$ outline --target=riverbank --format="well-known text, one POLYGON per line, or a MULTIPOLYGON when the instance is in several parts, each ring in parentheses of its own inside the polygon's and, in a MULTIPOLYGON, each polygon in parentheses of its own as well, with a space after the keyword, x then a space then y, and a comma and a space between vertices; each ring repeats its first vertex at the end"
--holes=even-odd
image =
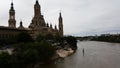
POLYGON ((74 52, 75 51, 70 48, 66 49, 59 49, 55 52, 60 56, 58 57, 64 58, 74 53, 74 52))
POLYGON ((86 40, 91 41, 89 40, 94 41, 98 41, 109 42, 116 43, 120 43, 120 34, 102 34, 98 36, 97 35, 95 36, 89 36, 79 37, 75 37, 79 40, 82 41, 86 40))

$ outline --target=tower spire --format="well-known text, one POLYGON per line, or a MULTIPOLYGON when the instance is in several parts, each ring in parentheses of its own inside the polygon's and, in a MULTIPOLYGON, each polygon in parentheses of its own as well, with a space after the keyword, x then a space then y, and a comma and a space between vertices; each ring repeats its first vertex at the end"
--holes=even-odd
POLYGON ((39 17, 41 14, 41 8, 39 3, 38 0, 36 0, 36 2, 34 6, 34 13, 35 17, 39 17))
POLYGON ((62 38, 63 36, 63 21, 61 11, 59 14, 59 34, 62 38))
POLYGON ((13 0, 11 2, 11 9, 9 10, 14 10, 14 7, 13 0))
POLYGON ((61 12, 60 10, 59 16, 60 14, 60 18, 62 18, 61 12))
POLYGON ((36 4, 39 4, 38 0, 36 0, 36 4))
POLYGON ((9 11, 9 20, 8 21, 9 27, 16 28, 16 23, 15 16, 15 12, 13 4, 13 0, 12 0, 11 5, 11 7, 9 11))

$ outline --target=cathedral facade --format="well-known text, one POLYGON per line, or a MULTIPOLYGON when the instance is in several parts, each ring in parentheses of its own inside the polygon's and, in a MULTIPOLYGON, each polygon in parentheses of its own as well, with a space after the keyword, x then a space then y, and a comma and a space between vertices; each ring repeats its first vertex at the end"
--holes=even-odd
POLYGON ((16 26, 15 11, 13 3, 11 3, 11 8, 10 6, 9 14, 8 27, 2 26, 0 26, 0 38, 4 38, 15 37, 18 33, 22 32, 26 32, 30 34, 32 37, 33 38, 35 39, 38 35, 50 35, 48 34, 54 35, 52 36, 58 35, 62 37, 63 37, 63 21, 61 13, 59 13, 58 24, 58 30, 56 24, 53 28, 52 24, 46 23, 44 18, 42 14, 41 13, 41 7, 38 1, 39 0, 36 0, 34 7, 34 17, 32 19, 30 24, 27 28, 23 26, 22 21, 20 21, 20 23, 19 27, 16 27, 16 26))

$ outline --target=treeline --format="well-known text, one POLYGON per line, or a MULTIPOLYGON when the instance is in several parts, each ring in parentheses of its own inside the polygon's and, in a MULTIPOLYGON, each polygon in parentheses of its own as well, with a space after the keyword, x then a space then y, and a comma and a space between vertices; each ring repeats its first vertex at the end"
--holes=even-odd
POLYGON ((120 34, 113 34, 115 35, 109 34, 103 34, 99 36, 95 36, 90 40, 100 41, 111 42, 115 42, 120 43, 120 34))
POLYGON ((50 45, 52 44, 49 44, 49 43, 45 41, 40 41, 42 42, 27 43, 25 43, 17 44, 14 49, 12 53, 12 54, 7 53, 9 52, 2 52, 0 55, 0 68, 25 68, 29 67, 34 68, 34 66, 38 63, 42 64, 45 63, 50 62, 52 56, 54 56, 55 52, 55 48, 50 45))
POLYGON ((67 36, 61 37, 58 35, 52 36, 54 35, 49 34, 45 36, 43 35, 37 35, 39 36, 35 39, 31 39, 33 38, 27 33, 21 32, 23 33, 19 33, 16 37, 12 38, 4 39, 0 39, 0 49, 1 47, 10 46, 15 44, 24 43, 35 42, 46 41, 52 44, 53 43, 60 43, 60 46, 64 47, 66 41, 67 43, 68 45, 69 43, 70 47, 72 47, 74 50, 77 49, 77 39, 73 36, 67 36))
POLYGON ((48 63, 50 62, 52 57, 56 54, 56 46, 58 45, 54 46, 51 44, 55 43, 59 43, 58 47, 59 46, 63 48, 65 47, 66 43, 70 45, 69 47, 70 47, 75 50, 77 49, 77 41, 75 37, 71 36, 61 37, 58 35, 54 36, 49 34, 49 35, 46 36, 40 35, 35 39, 33 40, 29 34, 25 33, 19 33, 21 34, 17 34, 19 35, 15 37, 17 38, 7 39, 1 39, 0 42, 1 42, 0 44, 1 48, 4 47, 8 46, 12 46, 14 49, 12 53, 12 54, 7 53, 9 52, 1 52, 0 55, 0 68, 27 68, 25 67, 30 66, 29 68, 31 67, 32 68, 36 65, 34 64, 41 63, 39 64, 48 63))
POLYGON ((120 43, 120 34, 102 34, 99 36, 95 35, 97 36, 87 36, 81 37, 77 37, 77 40, 84 41, 88 40, 91 41, 100 41, 111 42, 115 42, 120 43))
POLYGON ((90 40, 95 36, 86 36, 82 37, 76 37, 77 40, 84 41, 90 40))

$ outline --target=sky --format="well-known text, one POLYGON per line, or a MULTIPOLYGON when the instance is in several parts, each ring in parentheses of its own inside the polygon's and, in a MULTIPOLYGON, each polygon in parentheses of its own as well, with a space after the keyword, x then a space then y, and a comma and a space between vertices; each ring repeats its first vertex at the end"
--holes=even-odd
MULTIPOLYGON (((58 19, 60 10, 61 11, 63 19, 63 23, 64 35, 82 36, 98 35, 102 34, 106 34, 111 33, 111 34, 116 33, 114 34, 120 33, 120 0, 39 0, 39 4, 41 5, 41 13, 44 15, 45 21, 49 23, 54 25, 58 25, 58 19)), ((22 19, 24 27, 28 27, 31 22, 32 18, 34 15, 34 5, 36 0, 13 0, 14 6, 14 8, 16 12, 16 21, 17 28, 19 25, 19 23, 22 19)), ((11 0, 0 0, 0 26, 8 26, 9 9, 10 9, 11 0)))

